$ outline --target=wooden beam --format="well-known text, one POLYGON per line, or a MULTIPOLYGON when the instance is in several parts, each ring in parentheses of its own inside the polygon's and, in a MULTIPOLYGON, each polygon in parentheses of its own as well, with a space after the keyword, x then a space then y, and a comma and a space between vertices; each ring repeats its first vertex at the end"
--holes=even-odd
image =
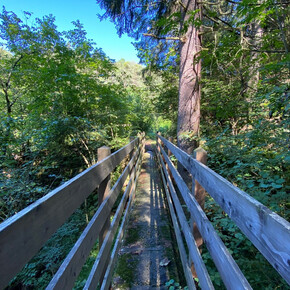
MULTIPOLYGON (((191 230, 186 219, 185 215, 172 182, 166 170, 166 166, 161 157, 160 160, 164 172, 166 172, 165 176, 170 190, 171 195, 170 202, 172 198, 175 209, 186 241, 189 252, 189 257, 194 263, 202 288, 203 289, 214 289, 209 275, 201 256, 191 230)), ((162 149, 161 150, 162 152, 166 152, 162 149)), ((179 180, 174 180, 177 182, 179 180)), ((174 173, 173 174, 174 177, 174 173)))
POLYGON ((183 242, 177 218, 174 210, 174 206, 171 198, 170 193, 167 187, 170 184, 166 181, 165 177, 168 173, 169 177, 171 175, 166 171, 163 172, 163 170, 161 166, 160 156, 161 155, 157 154, 160 170, 165 191, 172 221, 174 228, 175 236, 177 241, 179 253, 181 260, 185 277, 186 279, 187 285, 189 290, 194 289, 196 289, 195 284, 188 261, 186 251, 183 242))
POLYGON ((282 277, 290 284, 290 223, 269 209, 249 195, 232 184, 224 178, 203 164, 195 160, 189 155, 162 137, 160 138, 189 172, 190 172, 213 198, 264 256, 282 277))
POLYGON ((100 206, 95 214, 68 255, 65 259, 55 275, 49 284, 47 289, 70 289, 74 286, 74 282, 81 270, 96 240, 96 238, 99 234, 104 225, 104 221, 107 219, 129 173, 132 169, 138 156, 139 156, 140 148, 135 153, 131 160, 124 170, 119 178, 111 190, 108 196, 100 206))
POLYGON ((128 155, 139 142, 137 138, 130 143, 102 161, 94 165, 46 195, 7 220, 0 224, 0 288, 5 287, 9 282, 22 268, 39 250, 51 236, 71 215, 97 187, 120 162, 128 155))
MULTIPOLYGON (((192 179, 192 193, 199 204, 201 207, 203 211, 204 209, 205 199, 206 193, 205 189, 198 183, 198 181, 193 178, 192 179)), ((201 253, 202 250, 203 240, 201 235, 194 220, 192 218, 191 222, 193 230, 193 234, 197 245, 201 253)), ((200 162, 206 165, 207 159, 207 153, 203 148, 199 147, 198 148, 194 150, 194 158, 200 162)), ((197 275, 193 264, 191 268, 194 276, 197 275)))
POLYGON ((129 182, 123 195, 116 212, 113 219, 111 226, 98 255, 94 264, 84 287, 84 289, 96 289, 100 281, 102 281, 102 273, 104 273, 106 269, 108 257, 110 253, 111 247, 121 218, 130 192, 133 184, 134 183, 134 179, 137 173, 137 168, 141 161, 141 154, 138 160, 132 171, 129 182))
POLYGON ((163 149, 160 146, 161 152, 167 163, 173 175, 175 181, 187 206, 187 207, 194 219, 209 251, 217 268, 226 287, 230 289, 252 289, 250 285, 245 277, 223 243, 205 214, 198 203, 192 195, 187 186, 174 166, 163 149))
MULTIPOLYGON (((101 183, 99 186, 98 191, 98 203, 99 205, 105 200, 108 195, 110 191, 111 184, 110 179, 110 173, 101 183)), ((101 247, 104 239, 110 226, 110 215, 104 223, 104 227, 101 230, 99 236, 99 250, 101 247)), ((101 146, 103 147, 98 148, 98 162, 100 162, 111 154, 111 150, 110 148, 106 146, 101 146)), ((132 150, 130 154, 134 151, 132 150)))
MULTIPOLYGON (((114 246, 112 251, 107 269, 101 286, 101 290, 108 290, 110 286, 111 281, 114 269, 118 255, 118 252, 122 243, 122 241, 126 227, 129 217, 129 212, 131 208, 134 199, 136 186, 140 171, 141 167, 141 162, 138 170, 138 174, 137 174, 133 185, 128 203, 128 204, 124 213, 123 219, 121 224, 119 230, 114 246)), ((144 148, 144 143, 142 143, 142 148, 144 148)))

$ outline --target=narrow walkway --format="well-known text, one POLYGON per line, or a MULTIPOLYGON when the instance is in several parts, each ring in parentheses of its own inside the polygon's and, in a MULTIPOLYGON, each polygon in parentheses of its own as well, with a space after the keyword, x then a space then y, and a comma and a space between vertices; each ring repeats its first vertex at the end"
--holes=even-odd
POLYGON ((165 205, 163 197, 163 191, 161 183, 161 179, 157 169, 155 157, 152 151, 148 151, 144 155, 143 163, 141 173, 139 177, 134 204, 130 214, 130 218, 123 245, 119 253, 118 263, 113 282, 113 289, 168 289, 164 284, 173 278, 177 283, 179 279, 177 274, 176 257, 177 253, 174 253, 174 248, 172 244, 172 239, 170 228, 170 221, 165 205))

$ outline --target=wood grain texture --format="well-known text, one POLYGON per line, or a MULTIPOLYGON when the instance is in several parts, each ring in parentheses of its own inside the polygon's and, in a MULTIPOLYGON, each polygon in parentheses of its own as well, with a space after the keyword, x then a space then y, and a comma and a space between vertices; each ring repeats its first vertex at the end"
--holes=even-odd
POLYGON ((191 193, 187 186, 167 155, 162 147, 160 147, 163 156, 168 164, 177 185, 186 204, 188 209, 193 217, 202 236, 206 245, 217 268, 225 285, 229 289, 252 289, 250 285, 234 260, 218 235, 210 222, 200 206, 191 193))
MULTIPOLYGON (((187 245, 189 251, 189 255, 191 259, 194 263, 202 289, 214 289, 213 285, 205 265, 203 261, 197 245, 194 238, 191 230, 187 221, 181 205, 173 185, 166 168, 165 164, 158 153, 162 168, 164 173, 170 190, 171 196, 169 196, 168 203, 171 208, 172 204, 172 200, 182 229, 187 245)), ((191 270, 190 272, 192 277, 191 270)))
POLYGON ((206 166, 195 160, 189 155, 178 148, 176 146, 160 136, 160 138, 183 165, 195 178, 215 200, 220 206, 264 256, 282 277, 290 284, 290 223, 278 215, 250 196, 245 192, 236 187, 225 179, 206 166))
POLYGON ((130 143, 102 161, 96 164, 49 193, 45 196, 2 223, 0 226, 0 288, 5 287, 9 282, 36 253, 51 236, 70 216, 84 201, 88 196, 108 175, 133 149, 139 142, 138 138, 130 143))
POLYGON ((183 268, 183 271, 186 279, 187 285, 189 290, 194 289, 196 289, 195 282, 194 282, 190 267, 188 263, 188 260, 185 248, 183 242, 177 218, 175 213, 174 208, 172 201, 167 185, 168 184, 165 178, 165 175, 170 173, 166 172, 163 172, 163 170, 160 165, 160 156, 159 154, 157 155, 163 183, 167 199, 167 202, 169 206, 169 209, 173 225, 176 239, 177 240, 178 248, 183 268))
MULTIPOLYGON (((111 175, 109 174, 101 183, 99 186, 98 191, 98 202, 99 204, 103 202, 108 195, 110 191, 111 185, 111 175)), ((104 159, 110 155, 111 155, 111 150, 110 148, 106 146, 101 146, 103 147, 98 148, 98 162, 102 161, 104 159)), ((104 225, 99 235, 99 248, 100 248, 102 244, 108 230, 110 226, 110 216, 104 223, 104 225)), ((133 150, 129 153, 132 154, 133 150)))
POLYGON ((74 282, 81 270, 100 232, 103 227, 105 220, 107 219, 129 173, 134 166, 135 162, 138 157, 140 152, 140 147, 135 153, 131 160, 126 167, 111 190, 107 198, 103 202, 100 206, 95 214, 74 246, 65 259, 57 272, 49 284, 47 289, 70 289, 74 286, 74 282))
MULTIPOLYGON (((205 199, 206 193, 205 189, 193 178, 192 179, 192 191, 191 191, 197 201, 203 210, 204 210, 205 199)), ((202 251, 203 240, 201 235, 199 231, 198 230, 197 226, 193 219, 192 218, 191 223, 193 231, 193 235, 197 245, 200 251, 202 251)), ((197 160, 206 165, 207 163, 207 152, 199 146, 198 148, 194 150, 194 156, 195 160, 197 160)), ((193 264, 191 267, 194 276, 196 272, 193 264)))
MULTIPOLYGON (((135 179, 131 192, 129 200, 126 209, 124 213, 123 219, 121 224, 119 230, 113 249, 110 258, 106 272, 100 289, 103 290, 108 290, 110 287, 110 285, 114 269, 118 255, 118 252, 122 243, 122 241, 126 227, 129 217, 129 212, 131 208, 134 199, 136 186, 140 171, 141 167, 139 164, 138 172, 135 179)), ((144 145, 143 143, 143 147, 144 149, 144 145)))
POLYGON ((121 218, 130 192, 133 184, 134 183, 134 179, 137 173, 137 168, 141 161, 141 155, 140 155, 135 167, 132 171, 129 182, 123 195, 115 214, 108 233, 106 237, 94 264, 92 268, 86 283, 83 289, 96 289, 101 278, 101 276, 105 269, 107 260, 110 253, 111 247, 121 218))

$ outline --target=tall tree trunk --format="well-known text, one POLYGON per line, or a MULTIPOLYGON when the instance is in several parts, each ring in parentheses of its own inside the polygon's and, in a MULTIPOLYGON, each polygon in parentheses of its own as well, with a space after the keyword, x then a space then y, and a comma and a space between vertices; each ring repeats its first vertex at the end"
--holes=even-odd
MULTIPOLYGON (((183 40, 180 45, 180 60, 179 83, 179 93, 178 116, 177 132, 178 146, 183 150, 190 153, 194 150, 197 145, 196 141, 191 141, 185 135, 190 134, 191 137, 199 135, 200 113, 200 102, 201 88, 200 84, 201 70, 201 61, 199 57, 201 48, 201 38, 198 32, 198 28, 191 24, 190 24, 185 35, 183 36, 183 40)), ((181 31, 191 15, 189 12, 200 9, 200 11, 195 15, 195 19, 201 19, 201 7, 196 0, 185 0, 182 9, 181 31)))
POLYGON ((252 113, 252 102, 253 98, 257 92, 260 78, 260 74, 259 70, 260 64, 259 54, 258 50, 260 50, 262 45, 263 30, 260 24, 260 20, 255 20, 251 25, 251 30, 252 38, 248 39, 248 43, 252 44, 251 45, 250 49, 252 49, 250 56, 251 56, 251 61, 248 72, 249 78, 247 82, 246 94, 247 96, 246 100, 248 108, 247 117, 247 129, 250 122, 250 121, 252 113))
POLYGON ((253 50, 251 53, 251 62, 249 74, 250 78, 248 82, 248 88, 253 92, 257 91, 258 84, 260 77, 259 69, 260 65, 259 57, 259 53, 257 50, 261 49, 263 33, 263 30, 260 24, 260 21, 257 20, 251 24, 251 28, 252 38, 247 41, 252 45, 253 50))

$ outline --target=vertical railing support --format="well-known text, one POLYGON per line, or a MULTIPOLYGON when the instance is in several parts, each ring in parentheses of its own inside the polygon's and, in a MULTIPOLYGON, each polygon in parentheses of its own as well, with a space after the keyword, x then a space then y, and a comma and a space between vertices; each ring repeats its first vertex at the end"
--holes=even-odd
MULTIPOLYGON (((135 151, 135 147, 134 150, 131 151, 129 155, 129 159, 130 161, 135 151)), ((130 136, 129 139, 131 143, 135 138, 134 136, 130 136)))
MULTIPOLYGON (((206 192, 204 188, 195 180, 193 175, 192 180, 192 193, 199 204, 204 211, 205 198, 206 192)), ((203 148, 199 147, 198 148, 194 150, 194 158, 198 161, 206 165, 207 163, 207 153, 203 148)), ((203 244, 203 239, 197 227, 196 223, 192 220, 193 226, 193 233, 197 246, 201 253, 201 248, 203 244)), ((194 267, 192 263, 192 272, 194 277, 196 277, 196 272, 194 267)))
POLYGON ((156 149, 160 154, 159 143, 159 139, 158 135, 161 135, 159 131, 157 131, 156 136, 156 149))
MULTIPOLYGON (((108 175, 102 182, 99 187, 98 192, 98 201, 99 205, 104 201, 108 194, 109 193, 111 184, 110 179, 110 175, 108 175)), ((99 249, 101 248, 103 241, 110 226, 110 216, 109 216, 100 232, 99 237, 99 249)), ((98 149, 98 162, 99 162, 104 159, 111 154, 111 150, 108 146, 103 146, 98 149)))
MULTIPOLYGON (((173 177, 168 165, 169 164, 166 164, 166 168, 171 179, 172 181, 173 179, 173 177)), ((167 154, 169 158, 171 158, 169 157, 173 154, 172 153, 167 147, 167 154)), ((169 137, 168 139, 170 143, 173 143, 173 137, 169 137)))

